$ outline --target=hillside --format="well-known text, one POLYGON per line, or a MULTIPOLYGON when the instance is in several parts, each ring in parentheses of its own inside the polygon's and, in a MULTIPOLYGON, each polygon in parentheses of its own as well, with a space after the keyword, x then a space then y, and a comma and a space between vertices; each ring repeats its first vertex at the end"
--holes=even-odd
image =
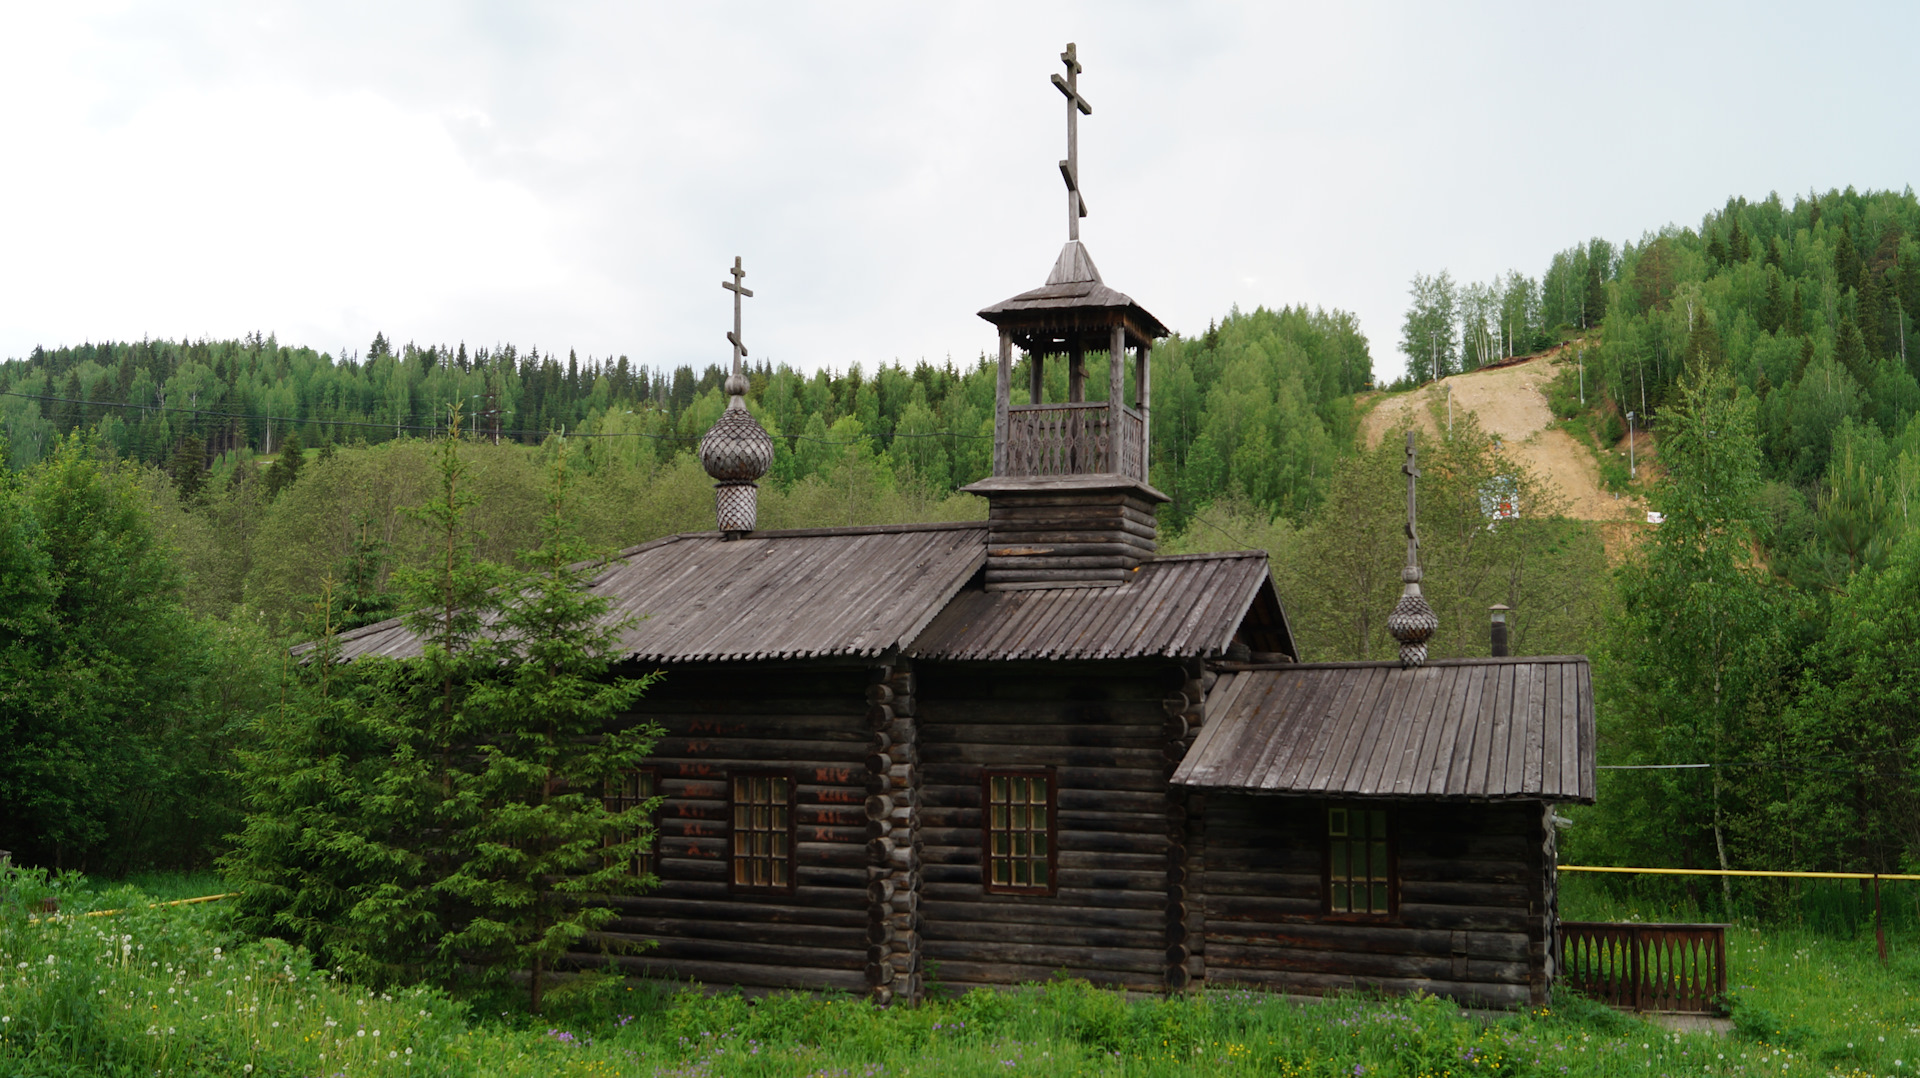
MULTIPOLYGON (((1642 495, 1607 490, 1593 448, 1556 421, 1548 396, 1548 385, 1575 364, 1567 349, 1556 349, 1516 363, 1447 376, 1414 390, 1380 396, 1363 418, 1360 432, 1365 446, 1373 449, 1388 432, 1399 429, 1410 419, 1427 436, 1439 438, 1446 423, 1450 396, 1456 423, 1470 413, 1484 432, 1498 437, 1499 451, 1533 473, 1565 503, 1565 516, 1599 525, 1610 555, 1617 556, 1634 534, 1646 527, 1646 503, 1642 495)), ((1644 466, 1652 448, 1651 437, 1642 431, 1636 446, 1644 466)), ((1616 452, 1626 452, 1624 441, 1616 452)))

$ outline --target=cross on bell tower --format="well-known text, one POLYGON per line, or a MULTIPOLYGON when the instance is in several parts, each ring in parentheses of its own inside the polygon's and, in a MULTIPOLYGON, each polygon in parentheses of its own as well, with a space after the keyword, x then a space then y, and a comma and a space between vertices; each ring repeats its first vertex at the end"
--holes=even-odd
POLYGON ((1067 70, 1066 78, 1056 73, 1051 78, 1052 83, 1067 99, 1067 158, 1059 162, 1059 168, 1068 190, 1068 229, 1070 242, 1079 240, 1079 219, 1088 215, 1078 176, 1077 135, 1077 119, 1080 114, 1091 115, 1092 107, 1077 91, 1077 76, 1083 69, 1077 58, 1077 49, 1075 43, 1068 43, 1060 57, 1067 70))

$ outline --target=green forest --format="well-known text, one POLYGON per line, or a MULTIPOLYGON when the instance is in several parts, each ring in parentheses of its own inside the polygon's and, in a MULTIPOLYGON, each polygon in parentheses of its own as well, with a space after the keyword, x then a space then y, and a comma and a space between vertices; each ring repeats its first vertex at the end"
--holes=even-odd
MULTIPOLYGON (((1542 273, 1459 287, 1447 272, 1416 277, 1401 341, 1410 374, 1385 393, 1552 348, 1559 366, 1548 396, 1560 422, 1604 456, 1622 439, 1628 411, 1659 462, 1623 487, 1666 518, 1614 549, 1464 415, 1446 435, 1421 436, 1423 557, 1441 657, 1487 654, 1487 607, 1515 607, 1515 651, 1594 656, 1604 766, 1712 765, 1603 772, 1599 806, 1573 811, 1561 852, 1569 863, 1908 871, 1920 864, 1920 677, 1904 659, 1920 629, 1920 531, 1907 525, 1920 484, 1920 346, 1907 345, 1920 295, 1920 205, 1911 193, 1848 191, 1729 203, 1692 226, 1567 247, 1542 273), (1485 493, 1499 483, 1519 491, 1520 517, 1490 521, 1485 493)), ((712 528, 711 486, 691 450, 722 409, 722 371, 528 349, 373 341, 362 355, 328 355, 256 334, 240 340, 114 342, 38 351, 0 364, 0 737, 16 748, 0 761, 0 843, 25 862, 115 874, 153 866, 205 866, 235 849, 288 765, 288 717, 342 706, 287 647, 417 608, 421 575, 446 558, 450 505, 475 567, 512 567, 561 541, 551 516, 557 470, 564 474, 567 541, 604 553, 673 532, 712 528)), ((1285 307, 1227 312, 1203 333, 1166 340, 1153 354, 1152 482, 1174 499, 1160 514, 1163 551, 1265 548, 1305 659, 1385 658, 1394 652, 1383 622, 1399 586, 1403 484, 1395 437, 1368 446, 1362 420, 1379 401, 1369 343, 1348 313, 1285 307)), ((985 504, 957 490, 986 472, 991 449, 992 371, 980 362, 809 372, 755 366, 748 405, 777 442, 759 518, 766 528, 981 518, 985 504)), ((1698 901, 1776 908, 1789 893, 1764 882, 1684 887, 1698 901)))

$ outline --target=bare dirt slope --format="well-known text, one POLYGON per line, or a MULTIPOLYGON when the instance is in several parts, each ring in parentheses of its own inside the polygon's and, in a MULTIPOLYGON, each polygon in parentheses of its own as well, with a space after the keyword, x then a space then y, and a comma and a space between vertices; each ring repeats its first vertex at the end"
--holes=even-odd
POLYGON ((1431 383, 1419 390, 1383 399, 1363 420, 1362 434, 1371 448, 1389 431, 1399 427, 1410 413, 1421 428, 1436 436, 1445 422, 1449 386, 1456 420, 1465 412, 1475 413, 1484 431, 1500 435, 1506 452, 1558 489, 1568 503, 1567 514, 1573 518, 1596 521, 1645 521, 1645 507, 1638 498, 1617 497, 1603 489, 1592 453, 1565 431, 1548 427, 1553 419, 1544 390, 1557 373, 1558 356, 1551 354, 1512 366, 1461 374, 1431 383))

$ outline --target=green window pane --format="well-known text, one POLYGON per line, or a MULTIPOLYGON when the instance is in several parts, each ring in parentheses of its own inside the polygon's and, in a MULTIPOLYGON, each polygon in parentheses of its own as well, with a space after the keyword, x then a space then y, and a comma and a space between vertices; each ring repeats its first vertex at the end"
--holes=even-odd
POLYGON ((1328 813, 1329 833, 1330 837, 1345 837, 1348 833, 1348 811, 1343 808, 1331 808, 1328 813))
POLYGON ((1050 886, 1048 865, 1045 860, 1033 862, 1034 885, 1042 887, 1050 886))
POLYGON ((1332 884, 1330 907, 1335 912, 1347 912, 1349 908, 1348 895, 1349 891, 1348 884, 1337 881, 1332 884))
POLYGON ((1348 865, 1349 842, 1334 842, 1332 846, 1332 864, 1331 873, 1335 880, 1345 879, 1350 875, 1348 865))
POLYGON ((1387 886, 1383 881, 1372 884, 1371 912, 1382 913, 1387 912, 1388 905, 1387 900, 1387 886))

